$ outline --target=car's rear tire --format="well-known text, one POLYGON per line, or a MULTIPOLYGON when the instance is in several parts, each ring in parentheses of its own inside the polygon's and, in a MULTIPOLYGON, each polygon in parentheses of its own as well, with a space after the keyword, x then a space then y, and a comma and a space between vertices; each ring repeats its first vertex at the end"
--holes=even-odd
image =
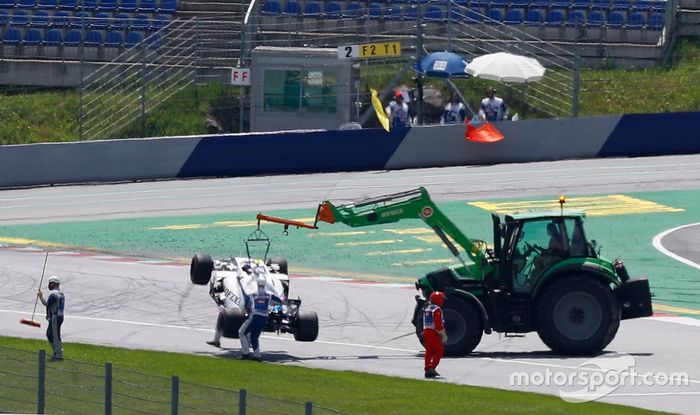
POLYGON ((244 312, 238 308, 228 308, 219 313, 219 318, 220 320, 218 324, 223 328, 223 336, 227 338, 239 338, 239 329, 246 319, 244 312))
POLYGON ((203 285, 209 283, 213 269, 213 262, 211 256, 207 254, 200 254, 193 255, 190 268, 190 276, 192 284, 203 285))
POLYGON ((318 335, 319 330, 318 317, 316 312, 310 311, 299 311, 297 318, 297 325, 294 337, 296 341, 308 342, 312 342, 316 340, 318 335))
POLYGON ((584 276, 571 275, 561 277, 550 285, 539 297, 536 313, 539 337, 551 349, 557 353, 569 355, 587 355, 599 353, 614 339, 620 324, 621 312, 620 306, 611 289, 596 279, 584 276))

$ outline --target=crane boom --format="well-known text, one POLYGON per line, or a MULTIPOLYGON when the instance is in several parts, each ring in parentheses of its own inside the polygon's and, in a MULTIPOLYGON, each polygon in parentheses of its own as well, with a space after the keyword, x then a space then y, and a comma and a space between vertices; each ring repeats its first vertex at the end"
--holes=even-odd
POLYGON ((449 238, 462 247, 469 257, 479 268, 485 264, 485 256, 479 245, 466 236, 433 202, 425 188, 421 187, 407 191, 390 194, 362 200, 344 205, 335 205, 329 201, 324 201, 319 207, 316 218, 316 222, 320 221, 331 223, 341 222, 351 227, 359 227, 391 223, 407 219, 419 219, 424 221, 440 238, 455 256, 464 264, 457 248, 452 243, 449 238))

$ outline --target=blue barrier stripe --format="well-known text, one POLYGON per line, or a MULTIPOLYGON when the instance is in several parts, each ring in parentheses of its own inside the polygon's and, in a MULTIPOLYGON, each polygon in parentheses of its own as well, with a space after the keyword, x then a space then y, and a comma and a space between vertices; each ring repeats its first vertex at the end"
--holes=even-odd
POLYGON ((630 157, 681 154, 690 154, 700 152, 700 112, 681 112, 679 113, 645 114, 633 114, 623 115, 617 125, 608 138, 598 154, 599 157, 613 157, 626 156, 630 157))
POLYGON ((359 130, 339 130, 308 132, 297 132, 204 137, 194 149, 182 166, 176 177, 249 175, 283 173, 301 173, 335 171, 349 171, 383 169, 410 129, 398 129, 389 133, 381 129, 363 129, 359 130))

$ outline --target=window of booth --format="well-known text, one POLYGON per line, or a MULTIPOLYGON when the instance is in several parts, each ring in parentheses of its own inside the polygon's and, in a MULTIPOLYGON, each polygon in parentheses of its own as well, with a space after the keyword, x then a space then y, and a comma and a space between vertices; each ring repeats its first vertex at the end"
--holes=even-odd
POLYGON ((265 70, 263 84, 263 99, 265 111, 298 111, 332 113, 337 112, 337 77, 335 72, 318 69, 288 70, 265 70))

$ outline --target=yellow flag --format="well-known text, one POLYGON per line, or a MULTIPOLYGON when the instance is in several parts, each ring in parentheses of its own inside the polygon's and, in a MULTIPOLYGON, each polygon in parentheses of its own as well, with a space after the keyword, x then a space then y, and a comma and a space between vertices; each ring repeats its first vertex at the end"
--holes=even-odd
POLYGON ((390 131, 389 120, 385 112, 381 102, 379 99, 377 91, 374 89, 370 89, 371 95, 372 104, 376 113, 378 120, 385 130, 388 132, 390 131))

